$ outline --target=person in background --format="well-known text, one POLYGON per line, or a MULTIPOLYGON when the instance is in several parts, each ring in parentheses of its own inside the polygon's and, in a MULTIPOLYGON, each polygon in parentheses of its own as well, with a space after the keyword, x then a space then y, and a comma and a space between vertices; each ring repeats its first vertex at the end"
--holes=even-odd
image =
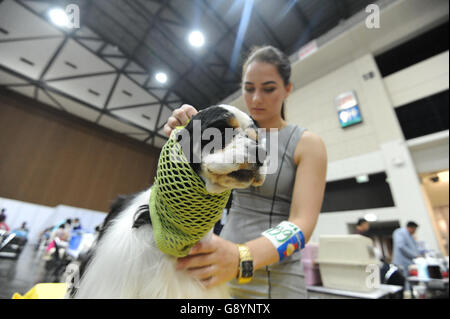
POLYGON ((357 234, 368 237, 368 233, 370 229, 370 225, 368 221, 366 219, 362 218, 360 218, 357 223, 356 228, 356 234, 357 234))
POLYGON ((417 243, 413 236, 418 228, 418 224, 412 221, 407 223, 406 227, 396 229, 393 234, 393 263, 398 266, 403 272, 408 277, 408 267, 414 263, 413 260, 421 256, 417 243))
POLYGON ((70 237, 70 233, 67 228, 66 225, 68 224, 62 224, 64 225, 60 225, 54 236, 65 242, 67 242, 68 241, 70 237))
POLYGON ((21 226, 13 231, 17 236, 27 238, 29 231, 28 227, 26 226, 27 224, 27 222, 23 222, 21 226))
POLYGON ((4 230, 8 232, 10 231, 10 229, 8 225, 7 225, 5 221, 6 221, 6 217, 7 217, 5 213, 6 209, 3 208, 1 211, 0 216, 0 230, 4 230))
POLYGON ((82 229, 81 223, 79 218, 75 218, 72 226, 72 230, 77 231, 82 229))

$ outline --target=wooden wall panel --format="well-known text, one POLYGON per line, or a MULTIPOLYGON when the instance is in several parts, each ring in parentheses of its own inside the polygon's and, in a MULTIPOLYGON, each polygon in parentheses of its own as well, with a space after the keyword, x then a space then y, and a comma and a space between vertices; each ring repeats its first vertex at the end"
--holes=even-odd
POLYGON ((118 194, 130 194, 147 188, 154 180, 159 150, 143 143, 52 108, 13 92, 1 89, 0 94, 0 197, 15 199, 50 206, 55 206, 61 204, 107 212, 112 201, 118 194))

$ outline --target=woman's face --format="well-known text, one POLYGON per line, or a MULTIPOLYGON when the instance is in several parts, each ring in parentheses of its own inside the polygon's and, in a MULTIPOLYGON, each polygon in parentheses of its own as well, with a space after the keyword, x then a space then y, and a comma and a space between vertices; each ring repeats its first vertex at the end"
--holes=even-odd
POLYGON ((281 110, 283 101, 287 98, 292 88, 292 84, 285 86, 283 81, 277 69, 274 65, 267 63, 255 61, 249 64, 243 78, 243 94, 246 105, 253 119, 257 121, 265 121, 273 119, 274 117, 281 118, 281 110))

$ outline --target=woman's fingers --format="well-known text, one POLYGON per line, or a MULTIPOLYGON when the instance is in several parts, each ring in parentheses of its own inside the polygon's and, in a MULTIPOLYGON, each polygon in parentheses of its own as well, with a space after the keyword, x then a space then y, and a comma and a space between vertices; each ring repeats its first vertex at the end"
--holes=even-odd
POLYGON ((216 276, 212 276, 207 278, 206 278, 202 280, 202 284, 207 288, 213 287, 214 286, 222 282, 219 282, 219 278, 216 276))
POLYGON ((185 125, 188 121, 189 119, 186 112, 185 108, 181 108, 173 111, 172 115, 180 124, 181 125, 185 125))
POLYGON ((196 115, 198 112, 193 106, 186 104, 181 107, 185 107, 186 111, 186 113, 189 119, 196 115))
POLYGON ((216 272, 216 266, 212 265, 208 265, 208 266, 196 268, 193 268, 187 269, 187 271, 191 277, 198 278, 196 279, 204 280, 210 278, 214 276, 216 272))
POLYGON ((189 255, 202 254, 209 253, 213 252, 217 250, 217 247, 214 236, 213 238, 212 236, 211 240, 204 242, 199 242, 194 245, 191 249, 189 253, 189 255))
POLYGON ((173 111, 172 116, 170 116, 165 126, 164 127, 164 131, 167 136, 170 136, 171 132, 175 127, 179 126, 186 125, 189 120, 195 115, 199 112, 192 106, 187 104, 184 104, 179 108, 173 111))
POLYGON ((177 263, 176 268, 179 269, 184 269, 197 268, 206 266, 210 265, 214 263, 216 257, 211 253, 207 254, 201 254, 189 256, 177 259, 177 263))
POLYGON ((182 125, 180 121, 176 118, 172 116, 168 118, 168 120, 164 127, 164 131, 167 136, 170 136, 171 133, 174 128, 178 126, 182 125))
POLYGON ((208 240, 197 243, 191 250, 188 256, 177 259, 176 269, 179 270, 184 269, 192 277, 200 279, 206 287, 211 287, 221 283, 229 281, 236 277, 239 261, 239 253, 236 245, 217 236, 218 235, 214 235, 208 240))

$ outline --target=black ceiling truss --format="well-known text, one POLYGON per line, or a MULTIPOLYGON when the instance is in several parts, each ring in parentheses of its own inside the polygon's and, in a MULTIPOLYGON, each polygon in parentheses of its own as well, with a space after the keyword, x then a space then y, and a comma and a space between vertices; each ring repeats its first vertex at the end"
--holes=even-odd
MULTIPOLYGON (((38 99, 38 93, 47 95, 55 105, 64 110, 63 106, 51 94, 56 93, 98 112, 97 122, 106 114, 148 134, 146 141, 167 137, 157 133, 165 126, 160 123, 162 114, 175 108, 175 103, 189 103, 200 109, 222 100, 239 89, 241 80, 241 69, 237 66, 255 43, 273 44, 290 56, 308 42, 318 38, 344 20, 361 11, 372 1, 368 0, 272 0, 254 1, 249 22, 250 32, 258 32, 256 39, 246 35, 239 39, 239 52, 232 49, 238 35, 246 0, 114 0, 72 0, 81 7, 83 24, 97 35, 84 34, 83 29, 68 31, 58 28, 64 35, 41 36, 0 40, 0 43, 31 40, 61 39, 61 43, 42 71, 38 80, 32 80, 24 76, 18 76, 28 82, 1 86, 13 88, 35 86, 34 97, 38 99), (99 58, 114 70, 87 74, 44 79, 59 53, 70 39, 99 58), (100 107, 85 102, 48 85, 60 81, 86 78, 103 75, 108 76, 114 83, 107 93, 106 102, 100 107), (122 76, 152 96, 156 102, 108 108, 122 76), (192 52, 185 42, 183 30, 189 30, 195 23, 192 14, 214 29, 214 34, 199 54, 192 52), (156 122, 152 128, 145 128, 117 116, 117 111, 159 105, 159 110, 155 114, 156 122), (171 81, 161 86, 154 81, 153 73, 158 67, 166 68, 171 81), (263 8, 264 3, 271 3, 273 9, 263 8), (289 33, 290 22, 297 27, 289 33)), ((48 22, 46 13, 37 14, 27 0, 13 0, 27 10, 48 22)), ((59 5, 69 4, 71 0, 40 0, 44 3, 59 5)), ((9 73, 19 75, 5 67, 1 67, 9 73)), ((8 35, 8 30, 0 29, 1 33, 8 35)), ((67 65, 77 69, 67 61, 67 65)), ((28 64, 32 61, 21 61, 28 64)))
MULTIPOLYGON (((206 60, 210 56, 208 55, 215 54, 213 55, 224 63, 220 64, 216 64, 223 67, 224 69, 221 82, 222 83, 221 88, 228 82, 223 80, 224 75, 229 69, 229 65, 227 61, 220 55, 216 52, 215 48, 231 34, 236 34, 236 29, 239 25, 239 21, 233 26, 230 27, 210 5, 203 1, 206 8, 213 12, 216 17, 220 17, 220 20, 227 31, 223 33, 222 37, 217 40, 214 44, 209 46, 209 50, 202 56, 202 60, 198 60, 192 64, 190 68, 183 73, 176 81, 171 87, 176 87, 176 85, 185 79, 188 75, 192 73, 195 68, 202 62, 206 60)), ((177 12, 172 8, 173 12, 181 19, 184 20, 184 17, 177 12)), ((207 104, 210 105, 214 103, 211 101, 207 104)), ((230 82, 234 84, 236 82, 230 82)), ((198 107, 202 107, 199 104, 198 107)), ((248 49, 248 47, 245 48, 248 49)))
POLYGON ((257 7, 255 6, 253 10, 257 19, 258 19, 265 29, 265 30, 276 43, 276 45, 281 51, 285 51, 284 45, 272 29, 270 28, 265 20, 258 11, 257 7))
MULTIPOLYGON (((130 37, 138 41, 139 41, 139 38, 138 38, 118 21, 113 17, 100 8, 93 2, 93 7, 102 12, 105 16, 112 20, 115 24, 125 31, 130 37)), ((160 60, 171 70, 176 74, 179 75, 177 71, 170 67, 171 63, 165 58, 161 56, 156 52, 149 46, 144 42, 143 44, 148 51, 153 55, 160 60)), ((210 99, 203 92, 196 87, 188 80, 185 81, 191 86, 201 95, 206 99, 210 99)), ((90 26, 91 29, 95 32, 99 34, 103 34, 93 26, 90 26)), ((183 98, 183 95, 178 92, 179 93, 176 94, 183 98)), ((130 60, 133 57, 129 57, 130 60)), ((128 53, 127 56, 129 56, 128 53)))
POLYGON ((42 36, 30 37, 26 37, 11 39, 6 39, 0 40, 0 43, 13 42, 21 41, 34 40, 42 40, 58 38, 61 36, 53 35, 54 36, 47 35, 49 36, 42 36))
MULTIPOLYGON (((161 34, 165 36, 166 40, 176 47, 182 52, 184 49, 179 46, 177 42, 172 40, 173 37, 177 37, 179 41, 180 40, 177 35, 163 28, 159 25, 154 26, 161 34)), ((203 75, 207 76, 211 82, 217 86, 215 87, 221 88, 220 79, 214 78, 207 72, 205 72, 199 63, 199 59, 193 60, 188 54, 187 56, 190 60, 196 67, 199 66, 201 71, 203 75)), ((138 2, 134 2, 132 3, 141 7, 138 8, 134 8, 138 14, 143 15, 142 11, 145 12, 144 16, 147 15, 153 18, 153 14, 150 12, 138 2)), ((171 7, 169 0, 165 4, 167 9, 171 10, 175 14, 179 14, 171 7)), ((188 23, 185 22, 183 17, 179 16, 184 22, 183 26, 187 27, 188 23)), ((171 92, 175 86, 173 84, 169 90, 168 90, 167 94, 170 94, 170 90, 171 92)), ((197 88, 193 84, 189 84, 195 88, 197 88)), ((205 98, 209 100, 208 96, 204 96, 205 98)))
MULTIPOLYGON (((104 59, 102 55, 94 51, 81 42, 75 32, 70 32, 59 29, 64 35, 63 43, 66 43, 70 38, 95 55, 100 58, 114 69, 118 71, 110 73, 118 73, 114 83, 113 88, 109 93, 106 105, 108 104, 117 83, 117 82, 121 75, 126 76, 131 81, 140 87, 142 87, 142 85, 138 83, 132 78, 127 75, 131 72, 116 69, 118 68, 108 61, 104 59)), ((46 85, 42 79, 48 69, 53 63, 57 55, 55 54, 50 61, 43 72, 39 81, 36 81, 23 76, 19 76, 30 82, 30 84, 19 85, 21 86, 34 85, 39 88, 53 92, 63 96, 98 112, 100 110, 96 107, 91 105, 63 92, 46 85)), ((166 137, 157 133, 157 131, 152 131, 147 128, 144 128, 134 123, 115 115, 115 114, 108 112, 108 115, 120 121, 137 128, 146 132, 151 136, 158 136, 165 139, 166 137)), ((46 17, 37 13, 24 4, 20 1, 16 0, 17 3, 32 13, 47 21, 46 17)), ((164 107, 163 100, 156 96, 150 91, 147 88, 143 87, 145 91, 153 96, 161 104, 161 108, 164 107)), ((119 57, 129 60, 133 59, 124 53, 124 55, 119 57)), ((101 113, 95 122, 98 123, 101 117, 105 113, 101 113)), ((92 38, 91 36, 90 40, 102 41, 102 39, 92 38)), ((84 76, 78 76, 81 77, 89 77, 94 75, 89 74, 84 76)), ((13 71, 2 67, 2 69, 8 70, 9 74, 13 71)), ((77 76, 65 78, 66 79, 76 78, 77 76)), ((61 45, 57 51, 62 49, 63 45, 61 45)), ((87 38, 82 36, 81 35, 80 39, 87 38)), ((9 85, 12 86, 20 86, 18 85, 9 85)), ((156 122, 155 127, 159 124, 156 122)), ((60 103, 57 104, 61 107, 60 103)), ((1 86, 7 86, 6 84, 1 86)), ((150 105, 150 103, 144 105, 150 105)))
POLYGON ((90 73, 87 75, 82 75, 84 74, 79 75, 56 78, 48 79, 44 80, 47 82, 54 82, 58 81, 71 80, 81 78, 85 78, 104 75, 116 74, 118 72, 112 71, 105 71, 107 72, 90 73))
POLYGON ((350 13, 348 9, 348 6, 346 5, 344 0, 334 0, 333 3, 335 7, 337 13, 336 16, 339 17, 340 20, 344 20, 349 18, 350 17, 350 13))
MULTIPOLYGON (((44 82, 36 80, 31 79, 15 71, 1 65, 0 64, 0 69, 14 76, 29 82, 27 85, 30 86, 35 86, 39 88, 44 91, 51 92, 71 100, 88 108, 92 110, 99 111, 99 109, 73 96, 54 88, 49 86, 44 82)), ((136 124, 125 119, 121 118, 114 114, 108 114, 113 118, 128 125, 139 129, 149 134, 154 134, 148 128, 144 128, 136 124)), ((166 139, 165 136, 156 133, 155 134, 160 137, 166 139)), ((0 85, 0 87, 8 87, 11 85, 5 84, 4 85, 0 85)), ((60 107, 62 105, 56 101, 55 101, 60 107)))
POLYGON ((157 101, 159 102, 145 103, 139 104, 127 106, 116 107, 108 109, 108 110, 112 112, 113 111, 123 110, 148 106, 160 105, 164 100, 161 102, 157 101))
POLYGON ((311 40, 312 26, 310 19, 305 13, 301 7, 298 1, 296 1, 293 7, 298 17, 302 23, 304 27, 302 31, 302 35, 299 40, 295 43, 294 43, 287 49, 291 52, 292 52, 299 49, 305 44, 311 40))
MULTIPOLYGON (((126 68, 135 60, 132 59, 138 50, 140 49, 149 33, 158 20, 159 14, 164 10, 165 6, 162 6, 155 15, 151 23, 149 23, 143 35, 136 46, 131 54, 131 57, 129 57, 120 70, 121 73, 125 72, 126 68)), ((144 106, 150 106, 150 104, 138 105, 124 107, 111 109, 107 109, 109 102, 117 84, 119 77, 117 77, 106 101, 102 111, 96 122, 98 123, 104 114, 109 114, 113 111, 134 108, 144 106)), ((160 113, 163 107, 164 107, 162 101, 161 102, 158 97, 159 102, 155 103, 160 105, 159 111, 160 113)), ((155 129, 158 125, 158 121, 155 125, 155 129)), ((149 137, 154 135, 150 134, 149 137)), ((156 105, 153 102, 152 105, 156 105)), ((126 1, 125 3, 129 5, 126 1)), ((129 74, 131 72, 126 72, 129 74)), ((110 2, 113 3, 115 2, 110 2)))
MULTIPOLYGON (((222 17, 206 0, 202 0, 203 5, 209 10, 213 13, 216 18, 222 25, 226 30, 225 34, 224 32, 224 37, 220 39, 220 40, 216 42, 219 43, 222 41, 229 35, 237 36, 237 30, 240 22, 238 22, 233 26, 229 26, 222 17)), ((228 61, 224 60, 223 57, 218 54, 214 51, 216 57, 219 57, 224 63, 227 70, 226 72, 231 70, 230 66, 228 61)), ((250 45, 246 43, 245 39, 244 37, 242 44, 245 51, 249 51, 250 49, 250 45)), ((241 76, 238 74, 235 75, 238 79, 241 76)))

